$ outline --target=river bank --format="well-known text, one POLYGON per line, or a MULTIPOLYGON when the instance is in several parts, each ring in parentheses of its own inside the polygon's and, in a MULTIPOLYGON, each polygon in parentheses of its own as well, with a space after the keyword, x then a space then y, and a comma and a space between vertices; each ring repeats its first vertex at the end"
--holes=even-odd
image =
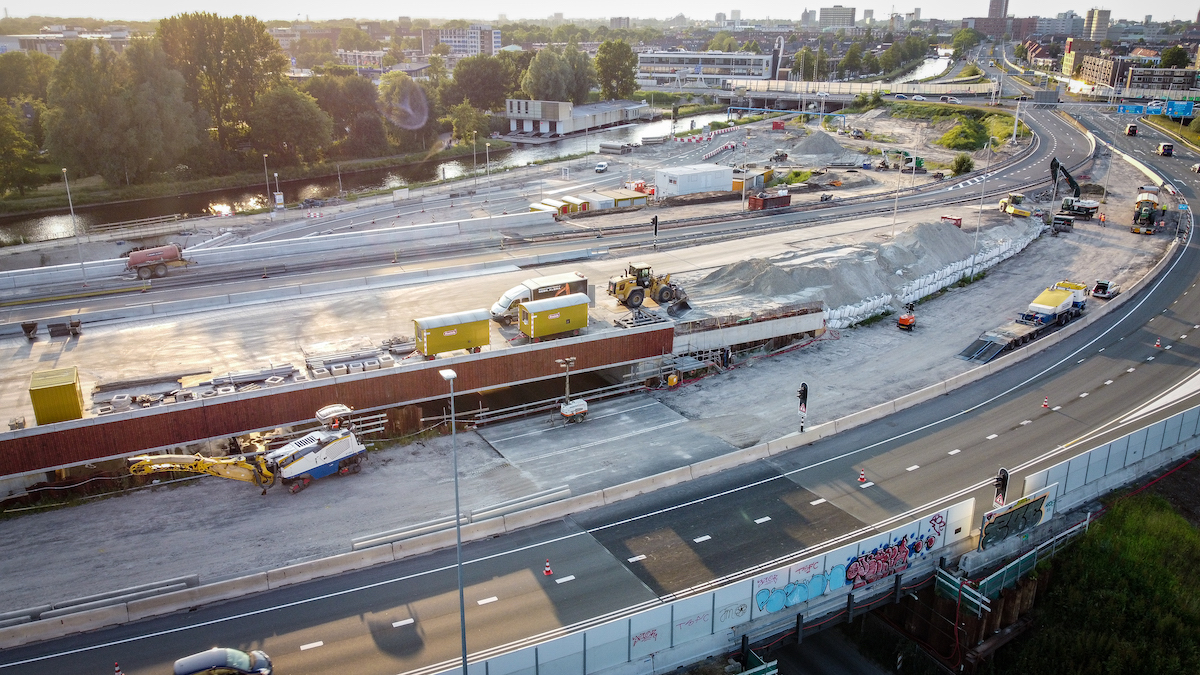
MULTIPOLYGON (((259 188, 263 186, 263 177, 253 170, 224 176, 217 176, 185 181, 176 181, 119 187, 107 186, 98 176, 72 181, 70 197, 75 206, 91 206, 130 203, 167 197, 193 195, 238 188, 259 188)), ((367 171, 402 167, 413 164, 458 159, 479 153, 469 145, 458 144, 435 152, 422 152, 367 159, 317 163, 305 166, 285 166, 289 181, 350 175, 367 171)), ((35 193, 22 196, 10 195, 0 200, 0 214, 48 215, 65 212, 69 207, 66 189, 62 183, 52 183, 40 187, 35 193)), ((490 138, 491 153, 499 156, 512 149, 512 143, 490 138)), ((267 205, 263 203, 256 206, 262 211, 267 205)), ((417 187, 428 183, 417 183, 410 186, 417 187)), ((239 210, 250 213, 254 208, 239 210)))

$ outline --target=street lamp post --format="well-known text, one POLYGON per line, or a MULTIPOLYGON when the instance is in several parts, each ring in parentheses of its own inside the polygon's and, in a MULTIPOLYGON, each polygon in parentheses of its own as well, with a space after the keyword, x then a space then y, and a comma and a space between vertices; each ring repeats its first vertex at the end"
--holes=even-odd
MULTIPOLYGON (((898 173, 897 183, 897 187, 894 199, 893 219, 891 231, 891 238, 894 239, 895 226, 896 224, 898 209, 898 199, 902 186, 901 181, 903 172, 904 162, 903 154, 900 154, 900 169, 898 173)), ((886 162, 887 157, 886 150, 884 156, 886 162)))
POLYGON ((70 191, 67 169, 62 167, 62 173, 67 194, 73 230, 77 246, 77 252, 79 257, 83 282, 83 286, 86 287, 87 283, 86 269, 83 258, 77 223, 73 209, 73 202, 70 191))
POLYGON ((275 191, 276 193, 280 193, 278 177, 278 173, 274 171, 275 185, 275 191))
POLYGON ((490 186, 490 141, 485 144, 485 165, 488 185, 490 186))
POLYGON ((264 177, 266 189, 266 204, 270 212, 272 199, 271 198, 270 181, 267 166, 267 159, 268 155, 264 152, 263 156, 264 164, 264 177))
POLYGON ((989 136, 986 146, 988 150, 987 160, 985 164, 985 169, 981 183, 981 193, 979 210, 977 214, 977 224, 974 239, 969 280, 973 280, 976 260, 979 233, 981 228, 981 219, 984 206, 984 200, 986 188, 986 182, 990 168, 990 160, 992 155, 991 144, 993 139, 998 140, 993 136, 989 136))
POLYGON ((439 374, 450 386, 453 471, 455 502, 456 554, 457 581, 459 600, 462 673, 466 675, 468 671, 468 658, 465 622, 465 598, 463 580, 461 525, 458 460, 456 440, 456 424, 454 390, 454 383, 457 376, 455 371, 451 369, 441 369, 439 374))
POLYGON ((477 150, 476 139, 477 131, 472 129, 473 163, 473 170, 474 184, 477 188, 477 150))

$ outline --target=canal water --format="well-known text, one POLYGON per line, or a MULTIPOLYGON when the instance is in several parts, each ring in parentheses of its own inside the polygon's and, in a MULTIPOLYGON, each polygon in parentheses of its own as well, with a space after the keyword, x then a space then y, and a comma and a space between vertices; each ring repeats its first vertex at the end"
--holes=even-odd
POLYGON ((896 83, 904 83, 917 81, 929 77, 940 75, 946 68, 950 61, 950 57, 953 53, 953 50, 947 49, 938 49, 939 56, 935 58, 926 58, 923 63, 913 71, 891 82, 896 83))
MULTIPOLYGON (((441 178, 448 179, 470 174, 473 168, 484 173, 489 158, 491 171, 523 166, 532 162, 597 150, 599 142, 638 143, 643 136, 659 136, 707 124, 712 121, 726 119, 726 112, 684 118, 678 121, 664 120, 633 125, 538 145, 514 146, 513 150, 493 155, 487 154, 483 138, 479 141, 476 155, 444 161, 416 162, 405 166, 340 174, 341 189, 348 192, 397 188, 441 178)), ((76 206, 75 213, 81 232, 90 225, 125 221, 174 214, 193 216, 222 214, 263 207, 266 201, 266 181, 251 186, 104 205, 76 206)), ((0 245, 69 237, 74 233, 69 212, 64 209, 58 212, 0 217, 0 245)), ((279 171, 278 186, 289 204, 308 198, 324 198, 337 196, 339 188, 339 176, 288 180, 286 168, 279 171)), ((274 170, 269 167, 272 192, 276 187, 274 170)))

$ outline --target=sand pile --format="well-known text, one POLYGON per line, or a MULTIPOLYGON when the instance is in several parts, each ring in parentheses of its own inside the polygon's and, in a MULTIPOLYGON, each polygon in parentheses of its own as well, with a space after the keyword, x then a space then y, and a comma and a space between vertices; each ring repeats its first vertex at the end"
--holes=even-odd
POLYGON ((795 154, 804 155, 839 155, 847 151, 833 138, 828 134, 822 131, 815 131, 797 144, 794 150, 795 154))

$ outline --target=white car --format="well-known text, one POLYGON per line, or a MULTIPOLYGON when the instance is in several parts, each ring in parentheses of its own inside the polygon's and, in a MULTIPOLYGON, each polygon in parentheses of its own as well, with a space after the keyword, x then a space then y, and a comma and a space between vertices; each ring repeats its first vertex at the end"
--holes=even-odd
POLYGON ((824 98, 824 97, 828 97, 830 94, 827 92, 818 92, 817 91, 816 96, 824 98))
POLYGON ((925 101, 927 100, 924 96, 918 95, 914 95, 911 100, 918 101, 925 101))
POLYGON ((595 170, 596 173, 603 173, 608 170, 609 166, 607 162, 601 162, 596 165, 595 170))
POLYGON ((1200 173, 1200 163, 1196 163, 1198 164, 1193 164, 1190 168, 1192 172, 1196 173, 1200 173))
POLYGON ((953 104, 961 104, 961 100, 955 97, 951 96, 947 100, 948 103, 953 104))

